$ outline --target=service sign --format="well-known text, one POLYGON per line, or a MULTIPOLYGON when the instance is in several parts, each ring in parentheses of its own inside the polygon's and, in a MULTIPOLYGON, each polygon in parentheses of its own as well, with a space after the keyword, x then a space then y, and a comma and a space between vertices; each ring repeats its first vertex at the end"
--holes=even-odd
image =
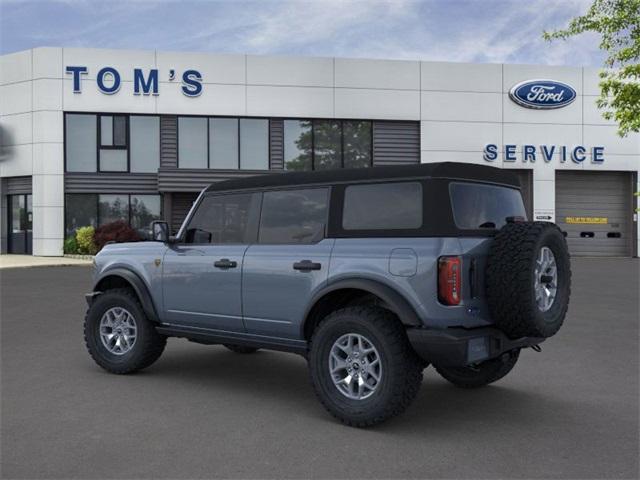
POLYGON ((577 95, 575 90, 570 86, 564 83, 552 80, 543 79, 537 80, 530 80, 519 83, 512 87, 509 93, 510 98, 516 103, 526 108, 539 109, 545 110, 562 108, 570 104, 575 100, 577 95))

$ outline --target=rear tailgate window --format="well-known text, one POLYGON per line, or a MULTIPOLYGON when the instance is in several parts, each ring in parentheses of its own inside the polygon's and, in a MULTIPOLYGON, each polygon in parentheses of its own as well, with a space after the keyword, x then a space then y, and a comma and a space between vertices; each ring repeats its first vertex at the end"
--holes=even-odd
POLYGON ((449 187, 454 220, 457 227, 461 229, 499 229, 505 224, 507 217, 516 216, 526 218, 526 214, 521 193, 518 189, 500 186, 472 183, 452 182, 449 187))

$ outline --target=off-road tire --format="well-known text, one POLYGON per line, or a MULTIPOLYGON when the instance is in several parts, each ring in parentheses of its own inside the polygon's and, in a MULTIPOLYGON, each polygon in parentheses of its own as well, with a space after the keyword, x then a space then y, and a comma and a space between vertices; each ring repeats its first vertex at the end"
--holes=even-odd
POLYGON ((90 355, 98 365, 109 372, 116 374, 126 374, 136 372, 153 364, 161 355, 166 345, 167 340, 165 336, 159 334, 152 323, 147 317, 137 297, 129 288, 119 288, 105 291, 94 299, 86 314, 84 324, 84 333, 85 343, 90 355), (115 355, 108 351, 102 343, 99 330, 101 318, 106 311, 114 307, 122 307, 129 311, 135 318, 137 329, 137 337, 132 349, 123 355, 115 355))
POLYGON ((555 334, 561 327, 567 311, 570 295, 571 278, 570 257, 566 241, 561 231, 555 224, 546 222, 507 223, 494 237, 488 255, 485 282, 487 301, 490 313, 496 325, 500 329, 510 338, 533 337, 547 338, 555 334), (549 247, 555 258, 558 276, 556 298, 548 311, 541 311, 536 302, 534 283, 536 259, 542 247, 549 247))
POLYGON ((495 382, 501 379, 509 373, 514 367, 519 357, 520 350, 518 349, 505 353, 497 358, 489 360, 475 366, 463 367, 441 367, 435 366, 437 372, 448 381, 456 386, 463 388, 476 388, 485 386, 495 382))
POLYGON ((336 418, 345 424, 356 427, 368 427, 382 422, 404 411, 416 397, 422 382, 423 365, 409 344, 404 328, 397 317, 386 309, 370 306, 357 306, 342 309, 334 312, 321 321, 312 335, 309 357, 309 365, 311 380, 316 394, 323 406, 336 418), (348 333, 356 333, 364 336, 372 342, 379 354, 382 367, 382 375, 379 385, 370 397, 359 400, 350 399, 342 394, 333 383, 328 366, 330 352, 335 340, 348 333))
POLYGON ((235 353, 244 354, 250 354, 254 353, 259 350, 258 348, 240 345, 228 344, 224 344, 224 348, 225 347, 229 350, 235 353))

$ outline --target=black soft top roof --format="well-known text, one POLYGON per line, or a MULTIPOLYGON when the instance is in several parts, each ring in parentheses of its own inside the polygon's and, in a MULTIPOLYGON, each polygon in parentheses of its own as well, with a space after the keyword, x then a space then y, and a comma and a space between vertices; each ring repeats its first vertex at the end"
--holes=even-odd
POLYGON ((383 166, 371 168, 341 169, 305 172, 298 172, 272 173, 228 180, 212 184, 205 190, 209 192, 267 188, 304 185, 366 182, 372 180, 402 179, 415 178, 441 178, 465 180, 502 184, 520 188, 519 180, 513 173, 507 170, 488 166, 472 164, 449 162, 441 162, 413 165, 389 166, 383 166))

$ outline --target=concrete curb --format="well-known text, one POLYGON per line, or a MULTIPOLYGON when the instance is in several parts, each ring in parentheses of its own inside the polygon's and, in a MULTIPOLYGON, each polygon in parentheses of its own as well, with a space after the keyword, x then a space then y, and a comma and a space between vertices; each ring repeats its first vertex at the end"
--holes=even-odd
POLYGON ((92 266, 92 259, 69 258, 63 257, 36 257, 28 255, 0 255, 0 270, 6 269, 21 268, 49 267, 66 266, 92 266))

